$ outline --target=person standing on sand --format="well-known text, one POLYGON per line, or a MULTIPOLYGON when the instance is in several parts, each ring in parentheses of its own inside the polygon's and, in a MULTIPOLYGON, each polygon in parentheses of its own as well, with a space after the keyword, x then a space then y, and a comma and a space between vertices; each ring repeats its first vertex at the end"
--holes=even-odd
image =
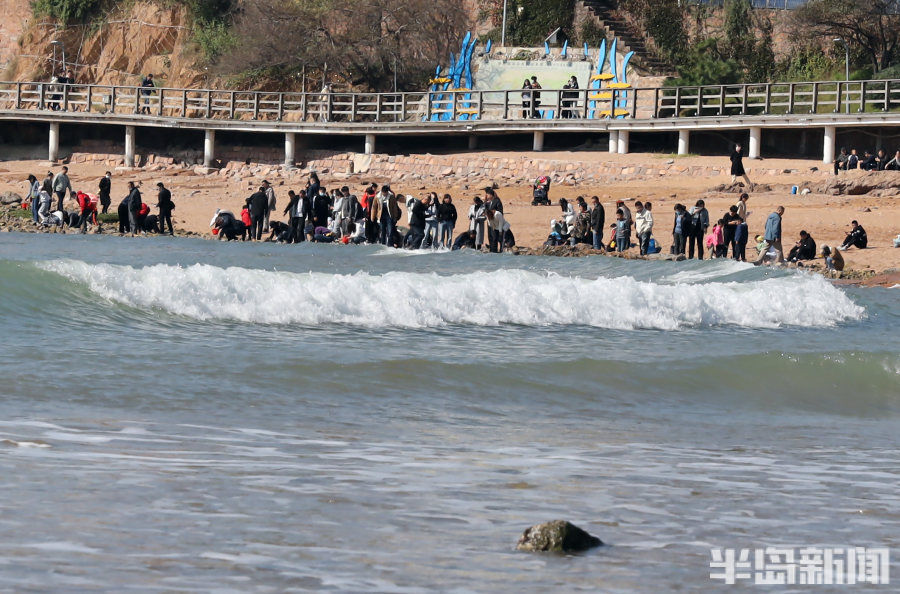
POLYGON ((261 241, 262 237, 264 223, 268 202, 264 187, 260 186, 257 191, 250 196, 246 201, 248 206, 251 219, 251 227, 250 232, 251 240, 261 241))
POLYGON ((267 204, 264 219, 264 224, 263 231, 268 234, 270 227, 270 219, 271 213, 275 212, 276 206, 276 199, 274 190, 268 180, 264 180, 262 184, 265 189, 265 193, 267 198, 267 204))
POLYGON ((640 250, 640 255, 645 256, 649 250, 649 244, 652 233, 653 223, 653 219, 650 210, 646 209, 641 201, 635 201, 635 207, 636 211, 635 216, 636 231, 640 250))
POLYGON ((761 250, 758 259, 753 263, 756 265, 761 265, 768 253, 770 248, 776 249, 776 263, 780 264, 784 262, 784 257, 782 247, 782 217, 785 210, 783 206, 778 206, 775 211, 768 216, 765 226, 765 233, 763 237, 764 243, 764 249, 761 250))
POLYGON ((625 217, 624 212, 622 208, 617 208, 616 213, 615 233, 616 249, 617 252, 625 252, 630 246, 629 231, 629 222, 625 217))
POLYGON ((419 249, 425 236, 425 231, 427 211, 431 202, 431 196, 428 194, 421 199, 414 202, 410 209, 409 230, 408 241, 406 242, 411 249, 419 249))
POLYGON ((157 182, 158 194, 158 199, 157 204, 159 211, 158 219, 159 227, 159 233, 164 235, 166 223, 168 223, 169 233, 170 237, 174 235, 174 231, 172 223, 171 214, 174 208, 174 204, 171 197, 171 192, 166 188, 162 182, 157 182))
POLYGON ((599 196, 593 196, 591 200, 592 205, 591 210, 591 225, 593 249, 600 251, 604 249, 602 236, 605 223, 605 212, 599 200, 599 196))
POLYGON ((99 200, 102 207, 102 214, 106 214, 111 203, 111 172, 107 171, 104 176, 100 180, 98 185, 99 187, 99 200))
MULTIPOLYGON (((384 185, 376 198, 380 203, 380 243, 386 246, 392 246, 396 230, 396 226, 402 215, 396 196, 392 191, 389 185, 384 185)), ((424 236, 424 224, 423 226, 423 238, 424 236)), ((427 203, 425 207, 427 210, 427 203)))
POLYGON ((684 254, 685 244, 684 232, 687 226, 686 222, 689 217, 686 212, 684 206, 680 204, 676 204, 674 208, 675 212, 673 231, 673 238, 672 255, 684 254))
POLYGON ((139 190, 134 181, 128 181, 129 194, 127 199, 128 203, 127 207, 130 232, 132 237, 142 233, 139 217, 142 204, 142 198, 139 190))
POLYGON ((491 209, 486 209, 486 214, 488 227, 492 230, 494 234, 500 238, 496 250, 491 249, 492 252, 503 253, 506 243, 505 234, 509 231, 510 227, 509 223, 505 220, 503 212, 491 209))
POLYGON ((45 178, 43 179, 41 187, 41 191, 45 192, 52 197, 53 193, 53 175, 52 171, 48 171, 45 178))
POLYGON ((41 184, 34 175, 29 175, 27 179, 29 187, 28 193, 26 199, 30 200, 33 222, 36 223, 40 222, 39 217, 41 184))
POLYGON ((469 224, 469 230, 475 232, 474 241, 474 245, 475 249, 481 250, 484 243, 484 236, 486 216, 483 202, 481 198, 477 196, 473 198, 473 203, 468 212, 469 224))
POLYGON ((731 165, 731 183, 735 184, 737 177, 742 177, 746 183, 747 187, 752 189, 752 184, 746 173, 742 162, 743 156, 741 143, 736 144, 733 152, 730 157, 731 165))
POLYGON ((705 236, 709 227, 709 214, 706 208, 704 200, 698 200, 690 212, 691 218, 691 231, 688 235, 688 259, 692 259, 694 256, 695 243, 697 249, 698 259, 702 260, 704 256, 703 245, 705 236))
POLYGON ((63 165, 61 172, 54 177, 52 183, 53 192, 55 193, 58 199, 58 206, 57 210, 63 211, 63 204, 67 189, 70 196, 75 195, 68 175, 68 168, 63 165))
MULTIPOLYGON (((488 210, 503 213, 503 204, 493 188, 489 186, 484 188, 484 198, 485 214, 488 210)), ((502 243, 503 238, 499 234, 495 227, 490 225, 490 219, 486 217, 489 251, 496 252, 499 244, 502 243)))

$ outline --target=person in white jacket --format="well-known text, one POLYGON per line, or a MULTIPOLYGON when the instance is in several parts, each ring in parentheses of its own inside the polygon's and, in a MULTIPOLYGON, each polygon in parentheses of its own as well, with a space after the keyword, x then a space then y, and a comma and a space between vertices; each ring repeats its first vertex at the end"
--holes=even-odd
POLYGON ((473 200, 473 203, 468 212, 469 226, 469 231, 475 231, 475 248, 480 250, 484 243, 484 239, 485 223, 486 219, 484 203, 480 197, 476 196, 473 200))
POLYGON ((506 234, 510 229, 510 224, 506 221, 502 212, 488 209, 485 212, 487 219, 487 224, 490 229, 498 233, 500 238, 498 252, 503 253, 506 242, 506 234))
POLYGON ((650 210, 646 209, 641 201, 635 201, 635 208, 636 211, 634 217, 637 236, 641 255, 647 255, 649 248, 649 242, 652 234, 653 222, 653 218, 650 210))

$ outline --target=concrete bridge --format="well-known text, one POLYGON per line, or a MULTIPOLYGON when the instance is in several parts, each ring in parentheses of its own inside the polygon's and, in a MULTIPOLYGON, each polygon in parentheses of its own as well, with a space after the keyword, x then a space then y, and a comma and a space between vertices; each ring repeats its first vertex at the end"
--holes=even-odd
POLYGON ((361 136, 365 153, 373 154, 378 136, 459 135, 469 137, 469 148, 476 148, 479 136, 506 133, 532 133, 534 151, 542 151, 546 133, 609 134, 608 152, 628 153, 631 132, 678 132, 677 154, 688 154, 691 131, 749 130, 748 158, 759 158, 763 130, 816 128, 825 131, 821 158, 828 164, 834 159, 836 133, 840 128, 900 127, 900 80, 769 83, 713 86, 562 90, 542 89, 539 105, 523 101, 521 90, 378 93, 305 93, 162 88, 146 89, 131 86, 69 85, 35 82, 0 82, 0 121, 47 123, 49 129, 48 158, 58 159, 60 124, 118 125, 124 127, 126 165, 134 166, 137 127, 204 130, 204 163, 214 165, 216 131, 284 133, 284 164, 294 166, 296 149, 310 136, 336 134, 361 136))

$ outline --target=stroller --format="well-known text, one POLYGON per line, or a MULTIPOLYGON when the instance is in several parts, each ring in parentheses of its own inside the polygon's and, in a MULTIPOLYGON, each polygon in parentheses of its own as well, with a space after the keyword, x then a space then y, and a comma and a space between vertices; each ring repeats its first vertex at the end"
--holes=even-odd
POLYGON ((540 176, 533 185, 533 199, 532 206, 543 205, 551 206, 551 202, 549 197, 550 179, 548 176, 540 176))

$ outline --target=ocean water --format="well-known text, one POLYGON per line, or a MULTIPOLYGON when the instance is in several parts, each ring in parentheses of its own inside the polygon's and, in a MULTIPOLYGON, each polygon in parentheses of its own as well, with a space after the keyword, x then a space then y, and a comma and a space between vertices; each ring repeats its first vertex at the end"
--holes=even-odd
POLYGON ((5 234, 0 235, 0 335, 3 339, 0 418, 0 591, 273 592, 304 591, 365 592, 693 592, 727 588, 709 578, 710 547, 896 546, 900 498, 900 290, 836 288, 818 276, 725 262, 655 263, 601 258, 535 258, 467 253, 412 253, 369 247, 219 243, 199 240, 5 234), (557 518, 570 520, 602 538, 608 545, 576 556, 516 553, 514 543, 528 525, 557 518))

